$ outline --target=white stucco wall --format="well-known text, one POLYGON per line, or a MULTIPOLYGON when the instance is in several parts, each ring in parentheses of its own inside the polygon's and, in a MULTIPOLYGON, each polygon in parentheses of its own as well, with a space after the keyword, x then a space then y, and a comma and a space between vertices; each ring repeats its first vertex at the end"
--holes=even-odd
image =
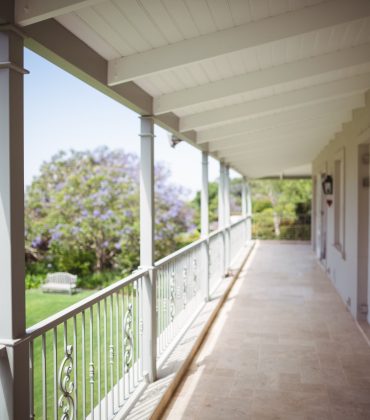
MULTIPOLYGON (((316 241, 316 255, 320 258, 321 224, 321 173, 327 173, 334 176, 334 160, 338 153, 344 153, 344 250, 343 254, 334 245, 334 204, 330 207, 326 205, 327 212, 326 267, 328 274, 343 300, 348 306, 353 316, 358 317, 358 306, 362 297, 358 298, 358 260, 364 251, 364 246, 358 246, 358 230, 364 228, 359 223, 358 214, 359 210, 358 201, 360 188, 359 187, 359 144, 370 143, 370 90, 365 94, 365 107, 355 110, 352 116, 352 121, 343 125, 342 131, 336 134, 335 136, 313 162, 313 176, 317 178, 316 200, 314 231, 316 241)), ((369 250, 367 247, 366 256, 370 274, 370 263, 369 250)), ((366 291, 368 296, 365 300, 370 303, 370 284, 366 291)))

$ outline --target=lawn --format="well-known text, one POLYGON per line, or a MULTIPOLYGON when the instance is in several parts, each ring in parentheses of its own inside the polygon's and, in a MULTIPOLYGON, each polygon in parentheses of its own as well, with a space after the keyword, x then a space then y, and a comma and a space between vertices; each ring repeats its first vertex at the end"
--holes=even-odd
POLYGON ((82 291, 73 295, 58 293, 44 293, 37 289, 31 289, 26 291, 26 318, 27 328, 54 314, 83 299, 92 294, 95 291, 82 291))
MULTIPOLYGON (((43 340, 41 336, 34 340, 34 408, 35 418, 42 418, 46 410, 46 418, 52 418, 55 413, 59 419, 63 410, 57 406, 61 393, 58 376, 59 369, 65 356, 65 337, 67 345, 73 345, 73 367, 71 378, 77 388, 73 393, 74 402, 78 410, 77 418, 84 418, 99 401, 99 393, 102 398, 114 385, 121 376, 124 366, 123 354, 124 318, 130 303, 133 305, 133 316, 132 333, 134 338, 133 347, 133 361, 137 358, 137 342, 136 293, 130 285, 124 289, 103 301, 66 322, 67 331, 65 335, 63 324, 45 334, 44 338, 46 361, 44 367, 42 358, 43 340), (92 383, 90 375, 91 361, 94 365, 94 379, 92 383), (46 388, 46 400, 43 399, 43 388, 46 388), (74 336, 74 324, 77 328, 74 336)), ((28 327, 46 318, 91 295, 95 291, 83 291, 74 295, 47 293, 43 293, 38 290, 28 290, 26 294, 27 322, 28 327)))

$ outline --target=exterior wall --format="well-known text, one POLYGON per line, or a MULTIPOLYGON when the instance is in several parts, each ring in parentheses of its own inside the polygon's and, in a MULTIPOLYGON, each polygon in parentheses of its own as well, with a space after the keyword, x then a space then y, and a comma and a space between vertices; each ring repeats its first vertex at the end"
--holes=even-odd
MULTIPOLYGON (((366 303, 370 303, 370 285, 368 285, 370 269, 369 244, 369 224, 364 222, 364 208, 363 201, 365 193, 368 201, 369 194, 362 185, 363 168, 359 156, 361 145, 370 143, 370 90, 365 94, 365 107, 354 110, 351 122, 344 124, 342 128, 316 158, 313 163, 313 177, 317 180, 316 196, 313 202, 315 207, 313 212, 314 216, 315 253, 322 261, 334 285, 354 317, 361 318, 360 305, 366 303), (344 242, 342 251, 334 243, 335 206, 334 202, 330 207, 323 201, 321 183, 321 174, 326 173, 334 176, 334 165, 338 156, 342 156, 344 163, 344 209, 343 214, 344 226, 343 230, 344 242), (326 228, 326 256, 322 251, 322 238, 325 234, 326 228), (362 280, 366 275, 366 285, 359 285, 359 277, 362 271, 362 280), (366 261, 366 270, 362 269, 366 261), (365 230, 366 234, 358 234, 365 230), (358 201, 362 200, 360 207, 358 201), (324 216, 324 223, 321 221, 324 216)), ((365 219, 369 219, 369 203, 366 203, 366 210, 365 219)), ((369 176, 370 165, 367 165, 367 176, 369 176)), ((367 319, 370 323, 370 315, 367 319)))

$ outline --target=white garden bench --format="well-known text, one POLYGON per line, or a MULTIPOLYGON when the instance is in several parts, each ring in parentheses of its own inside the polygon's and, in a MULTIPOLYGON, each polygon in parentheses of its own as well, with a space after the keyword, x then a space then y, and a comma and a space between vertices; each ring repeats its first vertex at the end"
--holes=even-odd
POLYGON ((56 292, 73 294, 76 290, 77 276, 69 273, 63 272, 58 272, 56 273, 49 273, 46 278, 44 283, 42 284, 41 288, 43 292, 56 292))

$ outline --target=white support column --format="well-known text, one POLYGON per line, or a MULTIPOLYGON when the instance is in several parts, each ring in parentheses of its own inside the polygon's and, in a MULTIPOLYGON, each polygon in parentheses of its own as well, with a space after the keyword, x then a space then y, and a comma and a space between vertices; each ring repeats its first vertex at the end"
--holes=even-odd
POLYGON ((150 274, 145 278, 144 287, 144 309, 143 320, 144 348, 143 353, 144 371, 149 374, 150 381, 155 381, 156 377, 156 321, 157 317, 156 310, 156 271, 154 268, 154 233, 155 213, 154 200, 154 126, 153 119, 149 116, 141 116, 141 135, 140 178, 140 263, 141 267, 150 269, 150 274))
POLYGON ((251 188, 249 184, 247 182, 247 217, 248 215, 247 224, 247 241, 250 241, 252 238, 252 205, 251 192, 251 188))
POLYGON ((242 216, 245 217, 247 216, 247 192, 246 179, 244 176, 242 179, 241 202, 241 206, 242 216))
POLYGON ((231 235, 230 228, 231 224, 230 215, 230 185, 229 166, 226 166, 224 173, 224 186, 225 184, 224 191, 224 197, 225 203, 224 207, 225 211, 225 244, 226 254, 225 258, 226 264, 225 269, 226 267, 226 273, 228 273, 231 261, 231 235))
MULTIPOLYGON (((203 151, 202 154, 202 178, 201 201, 201 238, 208 238, 209 234, 209 196, 208 185, 209 181, 208 166, 208 153, 203 151)), ((209 277, 210 273, 209 266, 210 262, 209 251, 209 240, 207 239, 204 243, 203 249, 204 261, 204 268, 203 289, 203 294, 206 301, 210 300, 209 299, 209 277)))
POLYGON ((225 226, 225 215, 224 204, 225 206, 224 197, 224 175, 225 167, 224 165, 221 161, 219 164, 219 176, 218 197, 218 229, 223 229, 225 226))
POLYGON ((228 266, 228 247, 227 236, 226 227, 227 229, 226 220, 226 175, 226 168, 224 163, 220 162, 219 190, 218 193, 218 217, 219 221, 218 228, 223 230, 222 236, 223 240, 223 249, 222 253, 223 257, 222 264, 222 271, 225 276, 227 274, 228 266))
POLYGON ((247 243, 248 241, 248 229, 247 208, 247 193, 246 178, 244 177, 242 178, 241 199, 241 210, 242 216, 245 220, 244 225, 244 242, 247 243))
POLYGON ((209 183, 208 174, 208 152, 202 152, 202 179, 201 202, 201 235, 203 238, 209 236, 209 208, 208 204, 209 200, 208 183, 209 183))
POLYGON ((24 238, 24 192, 23 169, 24 165, 23 126, 23 39, 18 35, 12 32, 0 32, 0 188, 0 306, 1 310, 0 321, 0 343, 8 344, 6 356, 0 358, 0 418, 4 420, 29 418, 29 367, 28 344, 15 344, 15 341, 25 336, 25 293, 24 238))

